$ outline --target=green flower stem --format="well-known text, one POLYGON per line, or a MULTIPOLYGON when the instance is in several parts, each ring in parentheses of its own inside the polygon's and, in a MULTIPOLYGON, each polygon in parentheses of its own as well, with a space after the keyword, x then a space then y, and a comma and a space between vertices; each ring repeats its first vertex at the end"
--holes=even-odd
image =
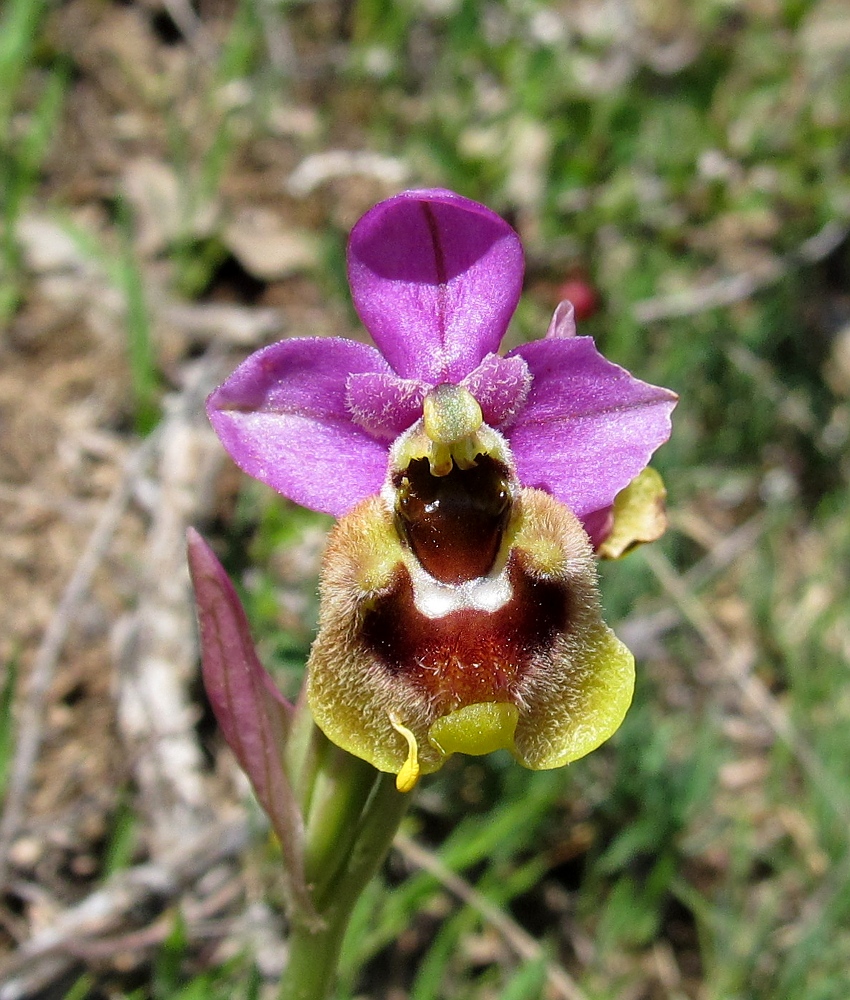
MULTIPOLYGON (((375 777, 359 818, 351 824, 355 831, 345 865, 337 866, 335 874, 316 901, 324 925, 319 929, 308 927, 295 919, 289 937, 289 959, 281 984, 279 1000, 326 1000, 333 986, 342 942, 355 903, 388 852, 393 838, 410 800, 410 796, 396 791, 394 775, 374 772, 375 777)), ((338 818, 350 815, 351 802, 339 808, 338 818)), ((323 829, 321 839, 327 842, 327 834, 323 829)), ((350 798, 341 792, 342 799, 350 798)))
POLYGON ((322 749, 320 763, 314 780, 305 833, 305 873, 312 890, 315 905, 320 908, 323 904, 326 890, 333 885, 339 872, 345 866, 359 831, 359 821, 363 815, 373 789, 380 780, 379 773, 370 764, 341 750, 324 738, 325 745, 322 749))

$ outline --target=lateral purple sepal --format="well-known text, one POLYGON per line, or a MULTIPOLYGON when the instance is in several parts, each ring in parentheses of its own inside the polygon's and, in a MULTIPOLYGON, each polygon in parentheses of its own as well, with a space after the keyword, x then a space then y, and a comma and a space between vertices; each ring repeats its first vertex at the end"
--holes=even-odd
POLYGON ((522 484, 543 489, 567 505, 580 519, 612 504, 615 497, 647 464, 652 453, 669 437, 671 427, 670 414, 678 399, 674 393, 633 378, 628 372, 603 358, 596 349, 591 337, 546 339, 521 346, 507 356, 521 356, 528 365, 533 381, 526 404, 506 433, 516 462, 518 476, 522 484))
POLYGON ((445 382, 459 383, 488 354, 496 351, 520 297, 524 264, 519 237, 505 221, 485 207, 444 189, 406 191, 375 206, 355 225, 348 245, 348 271, 353 299, 361 319, 392 368, 403 378, 420 379, 433 385, 445 382))
POLYGON ((372 346, 338 338, 304 338, 279 342, 253 354, 209 397, 207 409, 211 424, 238 467, 301 505, 339 517, 381 487, 386 471, 387 447, 354 422, 346 405, 348 380, 352 374, 392 374, 388 364, 372 346))
POLYGON ((302 912, 310 914, 313 910, 304 874, 303 820, 283 764, 283 752, 293 708, 282 696, 257 658, 245 613, 231 582, 212 550, 196 531, 190 527, 187 533, 188 559, 196 598, 201 644, 203 678, 210 704, 226 740, 251 782, 258 800, 268 815, 281 844, 292 892, 302 912))
POLYGON ((603 509, 589 513, 581 519, 583 526, 588 535, 595 551, 610 534, 614 522, 613 505, 603 509))

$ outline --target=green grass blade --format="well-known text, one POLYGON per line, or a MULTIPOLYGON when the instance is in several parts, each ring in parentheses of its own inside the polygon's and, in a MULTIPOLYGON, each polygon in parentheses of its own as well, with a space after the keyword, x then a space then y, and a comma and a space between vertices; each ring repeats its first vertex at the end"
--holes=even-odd
POLYGON ((13 708, 16 689, 18 672, 17 661, 13 659, 7 664, 5 677, 0 695, 0 800, 4 799, 14 754, 14 747, 15 731, 13 715, 13 708))

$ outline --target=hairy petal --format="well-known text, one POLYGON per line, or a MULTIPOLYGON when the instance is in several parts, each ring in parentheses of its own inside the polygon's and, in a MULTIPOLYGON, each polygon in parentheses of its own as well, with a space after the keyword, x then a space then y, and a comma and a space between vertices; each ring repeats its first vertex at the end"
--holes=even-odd
POLYGON ((524 485, 543 489, 567 505, 580 519, 612 504, 617 493, 632 481, 647 464, 652 453, 669 438, 671 428, 670 415, 678 399, 674 393, 633 378, 628 372, 605 359, 596 349, 591 337, 546 339, 521 346, 508 356, 521 356, 527 363, 533 379, 527 403, 506 433, 514 455, 519 479, 524 485))
POLYGON ((280 693, 258 660, 245 614, 234 588, 213 552, 197 532, 190 528, 187 534, 189 564, 196 596, 202 655, 204 683, 213 711, 227 741, 250 780, 259 801, 268 815, 281 844, 292 894, 302 914, 311 915, 313 910, 304 874, 303 822, 293 791, 283 766, 283 749, 293 709, 280 693))
POLYGON ((520 296, 524 258, 518 236, 504 220, 483 206, 448 191, 438 189, 405 192, 374 207, 353 227, 348 248, 349 279, 355 306, 375 342, 398 375, 432 383, 458 382, 473 370, 487 353, 496 351, 520 296))
POLYGON ((355 422, 376 438, 392 441, 422 416, 424 398, 431 386, 419 380, 403 379, 394 374, 376 373, 351 374, 347 383, 346 402, 355 422))
POLYGON ((504 358, 494 354, 488 354, 473 372, 464 379, 462 384, 475 398, 480 405, 485 422, 494 427, 502 427, 510 422, 522 408, 527 398, 532 380, 528 367, 521 357, 504 358))
POLYGON ((340 516, 364 498, 378 491, 386 475, 387 447, 354 421, 347 405, 347 383, 352 373, 390 374, 389 367, 373 347, 336 338, 305 338, 279 342, 253 354, 207 399, 207 413, 216 432, 238 467, 302 506, 340 516))

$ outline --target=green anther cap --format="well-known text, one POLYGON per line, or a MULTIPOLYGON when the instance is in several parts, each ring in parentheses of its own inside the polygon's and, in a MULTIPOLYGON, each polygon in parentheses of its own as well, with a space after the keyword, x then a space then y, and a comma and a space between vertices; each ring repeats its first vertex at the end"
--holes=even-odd
POLYGON ((451 445, 470 437, 478 431, 483 422, 483 415, 479 404, 470 392, 461 386, 449 384, 441 384, 428 393, 424 401, 424 427, 427 437, 436 444, 451 445))
POLYGON ((507 468, 512 466, 509 452, 504 439, 484 422, 481 407, 473 395, 461 386, 445 383, 430 390, 423 400, 423 417, 398 438, 393 447, 391 458, 392 468, 401 471, 406 470, 414 460, 428 459, 431 475, 440 478, 449 475, 453 468, 467 470, 476 466, 477 460, 481 455, 488 455, 507 468))

